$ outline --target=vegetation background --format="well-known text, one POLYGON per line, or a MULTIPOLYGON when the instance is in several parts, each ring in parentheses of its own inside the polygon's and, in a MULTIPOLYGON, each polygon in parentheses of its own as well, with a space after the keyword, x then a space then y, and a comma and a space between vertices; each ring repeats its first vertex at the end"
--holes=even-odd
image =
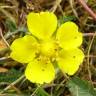
POLYGON ((0 96, 96 96, 96 37, 96 0, 0 0, 0 96), (82 50, 84 50, 85 56, 84 62, 83 63, 78 71, 74 76, 67 78, 69 76, 64 76, 61 72, 57 74, 56 78, 55 78, 54 82, 50 83, 51 84, 46 84, 39 86, 28 81, 24 76, 24 72, 25 66, 9 58, 8 57, 10 53, 10 51, 9 47, 13 40, 17 38, 25 35, 28 30, 27 31, 26 22, 26 16, 29 12, 33 11, 35 12, 46 11, 46 10, 54 12, 58 18, 58 23, 61 24, 67 21, 72 21, 76 23, 79 27, 81 32, 83 32, 84 36, 83 44, 82 46, 82 50))

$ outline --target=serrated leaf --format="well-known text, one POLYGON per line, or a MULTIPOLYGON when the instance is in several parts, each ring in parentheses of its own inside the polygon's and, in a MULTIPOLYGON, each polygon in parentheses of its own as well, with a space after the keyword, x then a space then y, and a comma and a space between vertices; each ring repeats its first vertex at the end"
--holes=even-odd
POLYGON ((78 77, 74 77, 67 82, 67 86, 72 94, 74 95, 72 96, 96 96, 96 92, 91 84, 88 83, 88 81, 82 80, 78 77))

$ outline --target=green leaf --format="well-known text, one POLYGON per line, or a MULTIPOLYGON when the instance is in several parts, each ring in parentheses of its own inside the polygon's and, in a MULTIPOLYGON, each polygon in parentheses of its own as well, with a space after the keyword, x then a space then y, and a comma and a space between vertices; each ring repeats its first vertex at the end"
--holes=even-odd
POLYGON ((67 86, 72 94, 74 95, 72 96, 96 96, 96 92, 91 84, 88 83, 88 81, 82 80, 78 77, 74 77, 67 82, 67 86))
POLYGON ((9 32, 14 32, 17 28, 16 23, 9 19, 6 19, 6 23, 5 21, 7 28, 11 31, 9 32))
POLYGON ((17 69, 12 69, 8 71, 9 72, 0 73, 0 82, 5 82, 9 83, 13 82, 17 79, 22 75, 22 72, 20 71, 15 70, 17 69))
POLYGON ((61 16, 59 19, 58 24, 59 26, 64 23, 68 21, 72 21, 77 19, 76 18, 75 16, 61 16))
POLYGON ((39 87, 36 93, 36 96, 50 96, 43 88, 39 87))

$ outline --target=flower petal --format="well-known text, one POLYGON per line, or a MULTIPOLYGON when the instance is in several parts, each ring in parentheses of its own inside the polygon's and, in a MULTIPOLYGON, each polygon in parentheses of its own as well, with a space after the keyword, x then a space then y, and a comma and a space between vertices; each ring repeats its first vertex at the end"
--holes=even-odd
POLYGON ((71 22, 67 22, 62 25, 61 26, 58 30, 57 33, 57 38, 61 47, 66 50, 71 49, 78 47, 82 44, 83 38, 83 37, 82 33, 78 32, 78 27, 75 23, 71 22))
POLYGON ((47 62, 49 63, 42 62, 44 61, 39 61, 36 59, 35 59, 30 63, 29 63, 25 71, 25 75, 27 79, 34 83, 38 83, 41 84, 46 83, 50 83, 55 77, 55 70, 52 64, 53 63, 47 62))
POLYGON ((50 12, 46 12, 34 13, 33 12, 29 13, 29 15, 27 17, 27 23, 29 31, 35 36, 40 39, 46 39, 50 37, 50 35, 51 37, 53 33, 56 29, 57 25, 57 19, 54 13, 50 12))
POLYGON ((12 52, 11 51, 10 57, 17 61, 21 63, 27 63, 32 60, 33 60, 34 56, 35 58, 35 53, 37 49, 37 45, 38 45, 36 40, 33 36, 27 35, 21 38, 17 39, 14 41, 13 42, 10 48, 11 48, 12 52))
POLYGON ((79 49, 77 48, 75 49, 74 49, 66 51, 62 49, 59 55, 60 55, 60 58, 58 60, 58 64, 60 68, 63 72, 68 74, 69 75, 74 75, 72 74, 76 73, 77 69, 78 71, 79 66, 83 61, 84 57, 84 53, 79 49))

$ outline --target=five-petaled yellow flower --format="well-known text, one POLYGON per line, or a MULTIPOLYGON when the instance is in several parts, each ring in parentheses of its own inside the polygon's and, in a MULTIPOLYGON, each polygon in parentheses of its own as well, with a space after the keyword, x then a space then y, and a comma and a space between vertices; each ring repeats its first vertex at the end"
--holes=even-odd
POLYGON ((12 44, 11 47, 12 52, 11 52, 10 56, 15 60, 21 63, 28 63, 27 67, 25 71, 25 75, 27 79, 34 83, 38 83, 41 84, 46 83, 50 83, 55 77, 55 73, 54 62, 58 62, 57 63, 62 72, 69 74, 67 75, 72 75, 77 72, 78 69, 80 64, 83 62, 84 56, 83 52, 78 48, 81 45, 83 36, 82 37, 82 33, 78 31, 78 26, 74 23, 70 21, 63 24, 57 29, 57 19, 54 13, 50 12, 43 12, 37 13, 31 12, 27 17, 27 24, 29 31, 33 34, 31 35, 25 35, 25 36, 15 40, 12 44))

